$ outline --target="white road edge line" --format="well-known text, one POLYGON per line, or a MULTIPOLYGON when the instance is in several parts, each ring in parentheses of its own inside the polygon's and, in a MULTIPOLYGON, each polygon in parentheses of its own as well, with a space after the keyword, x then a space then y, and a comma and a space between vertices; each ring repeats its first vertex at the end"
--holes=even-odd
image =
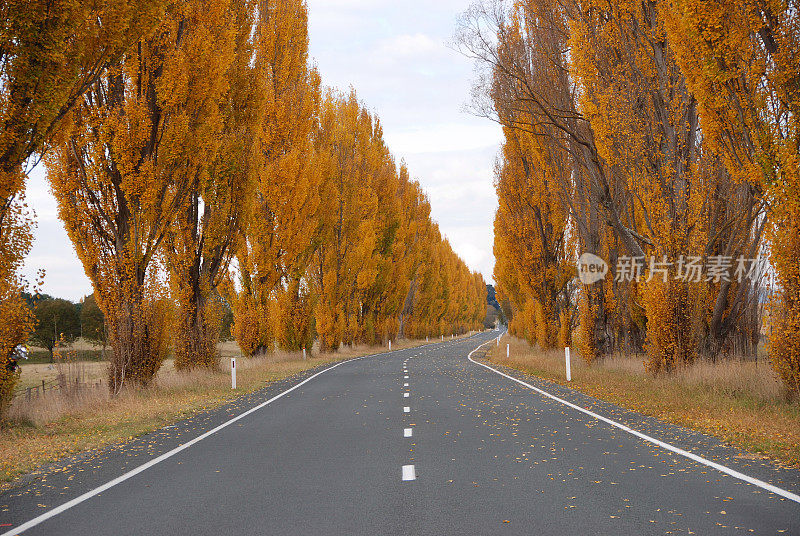
POLYGON ((416 479, 415 469, 414 465, 402 465, 402 481, 411 481, 416 479))
POLYGON ((404 431, 404 437, 412 437, 412 428, 405 428, 404 431))
POLYGON ((102 485, 87 492, 28 521, 1 534, 0 536, 15 536, 35 526, 123 482, 186 449, 221 430, 279 399, 322 374, 347 363, 380 355, 386 355, 388 352, 357 357, 337 363, 313 375, 294 386, 266 401, 244 412, 191 440, 186 442, 171 450, 102 485))
POLYGON ((560 398, 532 385, 504 373, 492 367, 472 359, 472 354, 487 344, 495 342, 495 338, 477 347, 468 354, 468 360, 472 362, 535 391, 540 394, 592 417, 658 446, 729 475, 800 504, 800 495, 791 492, 778 487, 692 453, 647 435, 615 421, 560 398))

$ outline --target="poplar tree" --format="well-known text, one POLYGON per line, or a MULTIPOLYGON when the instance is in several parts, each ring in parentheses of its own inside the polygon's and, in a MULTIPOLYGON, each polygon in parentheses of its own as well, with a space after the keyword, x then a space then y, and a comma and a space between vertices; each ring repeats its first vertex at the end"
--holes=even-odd
POLYGON ((261 126, 262 81, 252 61, 256 45, 251 38, 258 11, 256 0, 238 0, 230 3, 230 11, 219 23, 229 25, 231 30, 226 36, 230 48, 223 48, 222 65, 227 65, 226 71, 221 75, 222 93, 218 95, 220 123, 213 135, 219 139, 219 144, 207 153, 211 164, 198 170, 192 177, 187 201, 175 214, 167 230, 165 242, 173 298, 177 305, 177 328, 175 334, 175 367, 181 370, 199 367, 218 368, 219 355, 217 348, 225 308, 220 295, 247 218, 248 198, 256 182, 257 166, 253 165, 252 155, 261 126))
POLYGON ((773 366, 789 391, 800 397, 800 159, 797 154, 800 143, 800 93, 798 89, 800 66, 797 56, 800 45, 797 29, 800 5, 794 0, 694 3, 676 0, 665 6, 665 33, 673 44, 677 60, 698 103, 706 143, 721 159, 736 182, 757 192, 763 192, 768 208, 767 235, 772 264, 778 279, 777 292, 770 311, 771 328, 769 354, 773 366))
POLYGON ((320 87, 319 75, 308 63, 308 14, 305 0, 288 0, 280 2, 262 1, 258 3, 258 17, 254 33, 253 73, 256 95, 254 105, 258 107, 250 159, 254 181, 248 204, 246 221, 236 255, 241 288, 234 297, 235 335, 246 355, 272 350, 281 336, 283 317, 286 312, 279 307, 287 301, 277 299, 289 284, 298 286, 313 248, 312 235, 315 230, 320 180, 313 153, 312 136, 316 122, 320 87))
MULTIPOLYGON (((759 282, 746 278, 735 281, 734 266, 726 277, 709 277, 708 272, 687 278, 679 259, 696 258, 702 269, 715 259, 753 259, 763 248, 766 200, 759 185, 739 179, 740 169, 715 146, 713 125, 706 136, 704 105, 695 97, 693 75, 687 74, 681 50, 691 51, 677 30, 676 6, 667 2, 619 2, 527 0, 520 2, 477 2, 461 19, 461 45, 484 68, 476 86, 474 113, 492 118, 504 127, 505 142, 495 176, 500 205, 495 222, 496 279, 500 295, 509 301, 510 330, 544 347, 567 344, 573 329, 582 355, 588 362, 618 350, 647 351, 650 371, 670 370, 690 363, 699 355, 712 357, 721 352, 755 353, 759 332, 759 282), (591 285, 572 281, 576 256, 584 252, 602 256, 610 265, 610 276, 591 285)), ((692 67, 701 70, 712 62, 700 61, 692 67)), ((686 5, 685 13, 703 12, 686 5)))
POLYGON ((227 87, 226 73, 232 61, 236 28, 230 3, 207 0, 171 2, 155 32, 138 42, 91 87, 71 114, 69 135, 48 156, 49 179, 57 200, 60 216, 88 275, 106 319, 112 351, 109 386, 115 394, 125 385, 147 385, 159 368, 167 350, 169 328, 166 312, 167 304, 158 257, 175 215, 184 211, 197 186, 198 177, 205 177, 218 149, 223 122, 221 107, 227 87))
POLYGON ((13 347, 26 341, 34 325, 34 318, 20 295, 29 285, 19 277, 19 270, 32 245, 34 217, 25 200, 25 182, 27 174, 56 139, 63 120, 85 92, 132 44, 155 27, 163 10, 164 0, 110 0, 102 2, 76 2, 69 0, 5 0, 0 7, 0 76, 3 82, 0 86, 0 416, 5 411, 18 377, 7 366, 13 347))

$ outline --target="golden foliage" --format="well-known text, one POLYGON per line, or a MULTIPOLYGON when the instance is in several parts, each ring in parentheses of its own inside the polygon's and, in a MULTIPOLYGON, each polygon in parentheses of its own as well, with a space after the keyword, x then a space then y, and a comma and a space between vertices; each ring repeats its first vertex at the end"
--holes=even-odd
MULTIPOLYGON (((755 258, 762 249, 767 213, 761 187, 741 179, 737 162, 723 155, 707 135, 704 106, 694 90, 695 74, 686 71, 694 45, 673 29, 681 24, 674 3, 693 13, 696 3, 525 0, 519 1, 477 2, 462 17, 459 38, 463 50, 474 57, 483 71, 476 88, 474 111, 503 125, 505 141, 495 177, 500 206, 495 219, 495 275, 499 295, 508 297, 510 331, 545 349, 572 339, 563 333, 572 315, 577 319, 577 341, 583 357, 590 362, 618 350, 647 351, 652 371, 688 364, 698 355, 714 355, 737 348, 754 353, 760 318, 761 281, 730 281, 704 277, 679 285, 679 258, 697 257, 702 265, 713 257, 755 258), (604 280, 587 285, 574 280, 574 264, 581 253, 592 253, 608 261, 609 273, 604 280), (672 262, 664 273, 647 264, 650 258, 672 262), (640 277, 624 277, 625 258, 640 277)), ((715 88, 715 97, 724 99, 726 92, 715 88)), ((701 69, 709 63, 694 63, 691 68, 701 69)))
POLYGON ((485 314, 486 288, 481 276, 470 271, 439 233, 420 185, 410 179, 405 165, 397 166, 384 141, 380 122, 351 94, 322 91, 320 76, 308 61, 308 17, 306 1, 194 0, 167 3, 162 12, 153 7, 127 24, 131 30, 152 22, 153 32, 127 34, 134 46, 120 48, 75 97, 75 110, 64 112, 67 119, 63 135, 46 159, 60 214, 92 285, 107 322, 112 353, 109 384, 114 395, 125 385, 148 386, 172 343, 176 369, 218 368, 217 342, 225 299, 233 310, 233 331, 245 355, 311 346, 317 336, 325 349, 364 342, 373 343, 404 336, 460 333, 479 328, 485 314))
POLYGON ((283 336, 276 327, 279 317, 278 296, 289 282, 302 276, 314 245, 312 237, 317 225, 315 217, 318 202, 320 177, 313 156, 312 135, 317 119, 320 77, 308 64, 307 6, 303 0, 291 0, 284 2, 261 2, 255 32, 253 71, 250 77, 254 92, 252 105, 253 123, 252 145, 247 164, 252 175, 252 193, 245 209, 247 213, 237 253, 241 289, 233 299, 237 333, 247 337, 239 340, 246 355, 272 350, 276 340, 283 336))
POLYGON ((28 1, 6 0, 0 8, 0 78, 3 82, 0 86, 0 325, 0 416, 13 389, 15 378, 6 368, 11 351, 18 344, 25 342, 32 328, 30 314, 19 295, 26 285, 19 280, 17 271, 30 248, 33 219, 25 204, 24 185, 27 171, 53 140, 63 119, 85 91, 123 51, 154 26, 162 8, 163 0, 132 1, 128 0, 110 0, 102 3, 76 2, 70 0, 28 1))
POLYGON ((250 37, 257 13, 255 1, 233 1, 225 12, 209 24, 220 27, 218 37, 225 46, 217 46, 215 54, 202 53, 202 57, 217 64, 213 67, 198 65, 199 73, 206 72, 219 79, 220 88, 207 96, 219 110, 216 127, 206 133, 219 143, 203 154, 212 163, 206 167, 199 167, 191 178, 190 191, 187 201, 175 214, 166 234, 166 249, 173 297, 178 308, 175 342, 175 365, 180 371, 197 367, 218 368, 219 355, 215 347, 218 343, 223 310, 217 289, 228 276, 228 270, 238 242, 240 228, 245 220, 249 193, 255 179, 255 167, 250 163, 256 131, 261 125, 259 103, 262 99, 259 74, 251 63, 254 46, 250 37))
POLYGON ((705 136, 712 151, 719 155, 736 180, 758 191, 764 191, 769 202, 769 237, 772 263, 778 277, 779 289, 771 316, 773 332, 769 346, 772 363, 791 393, 800 394, 800 327, 796 320, 800 315, 800 275, 798 222, 800 218, 800 168, 798 150, 800 139, 800 94, 797 89, 800 67, 797 56, 800 45, 797 31, 799 6, 794 0, 750 0, 743 2, 725 1, 699 4, 682 0, 672 0, 665 11, 665 31, 674 43, 677 59, 698 102, 705 136))
POLYGON ((442 238, 430 217, 430 207, 418 184, 409 180, 407 169, 402 164, 398 170, 383 140, 380 122, 364 109, 352 91, 347 97, 329 91, 322 102, 316 152, 323 178, 317 248, 309 268, 308 279, 315 297, 314 313, 317 331, 323 348, 337 348, 341 343, 376 342, 407 335, 418 337, 465 332, 478 327, 485 314, 486 289, 481 277, 471 273, 442 238))
POLYGON ((230 60, 230 45, 234 26, 227 23, 230 12, 225 3, 198 0, 171 4, 156 31, 127 52, 82 98, 71 117, 71 128, 67 139, 48 156, 49 177, 62 219, 81 259, 107 321, 112 352, 109 387, 116 393, 124 384, 147 385, 164 356, 161 282, 155 260, 175 215, 187 209, 187 203, 218 148, 221 123, 220 102, 227 89, 225 76, 230 60))
POLYGON ((11 369, 9 360, 16 346, 25 342, 29 333, 32 332, 35 319, 31 310, 27 305, 21 295, 21 288, 16 286, 0 291, 0 317, 3 321, 0 325, 0 350, 4 359, 0 359, 0 417, 4 417, 13 396, 15 387, 19 378, 20 371, 11 369))
POLYGON ((19 371, 13 371, 11 360, 15 347, 26 342, 35 327, 35 317, 20 293, 28 289, 26 282, 19 278, 18 273, 25 256, 30 249, 32 242, 32 228, 29 215, 24 202, 24 194, 20 193, 10 204, 2 216, 4 220, 0 225, 0 256, 0 418, 3 417, 12 397, 19 375, 19 371))

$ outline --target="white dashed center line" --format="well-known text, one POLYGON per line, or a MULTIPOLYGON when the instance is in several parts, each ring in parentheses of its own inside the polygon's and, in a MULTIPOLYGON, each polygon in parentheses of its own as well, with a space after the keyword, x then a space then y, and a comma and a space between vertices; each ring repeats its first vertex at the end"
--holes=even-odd
MULTIPOLYGON (((416 479, 415 465, 402 465, 402 481, 411 481, 416 479)), ((403 363, 403 367, 404 381, 409 379, 407 364, 408 358, 403 363)), ((404 428, 403 435, 406 439, 412 437, 412 428, 404 428)), ((403 412, 407 414, 410 413, 410 407, 408 406, 403 407, 403 412)), ((410 393, 405 391, 402 396, 405 398, 410 398, 410 393)), ((404 382, 403 387, 408 388, 410 383, 404 382)))
POLYGON ((402 481, 408 481, 415 480, 416 478, 415 468, 414 465, 403 465, 402 468, 402 481))

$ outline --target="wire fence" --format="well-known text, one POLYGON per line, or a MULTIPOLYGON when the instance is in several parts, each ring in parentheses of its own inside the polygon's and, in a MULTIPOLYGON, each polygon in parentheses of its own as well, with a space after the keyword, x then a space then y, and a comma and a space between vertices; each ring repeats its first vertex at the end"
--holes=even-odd
POLYGON ((81 381, 79 377, 69 378, 65 376, 60 376, 49 381, 42 380, 40 385, 30 386, 16 389, 14 393, 14 399, 23 397, 28 401, 38 398, 52 395, 56 392, 67 393, 73 393, 79 391, 93 389, 98 389, 102 387, 102 378, 95 381, 81 381))

